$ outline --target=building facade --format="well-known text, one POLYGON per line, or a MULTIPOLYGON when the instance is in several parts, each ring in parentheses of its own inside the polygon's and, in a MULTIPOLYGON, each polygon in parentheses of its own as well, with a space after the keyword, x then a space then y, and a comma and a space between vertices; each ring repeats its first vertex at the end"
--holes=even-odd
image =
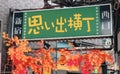
MULTIPOLYGON (((3 33, 5 31, 6 33, 7 29, 7 25, 10 23, 8 21, 10 9, 31 9, 40 8, 44 7, 44 3, 43 0, 23 0, 25 1, 21 0, 0 0, 0 17, 2 24, 0 24, 0 29, 1 27, 0 31, 2 28, 3 33)), ((2 72, 4 72, 4 66, 7 62, 7 58, 6 60, 7 56, 7 48, 5 47, 3 42, 2 41, 2 37, 0 40, 0 44, 2 44, 0 47, 0 52, 1 50, 2 54, 0 61, 2 61, 2 68, 1 66, 2 70, 1 68, 2 72)), ((118 35, 118 49, 120 53, 120 32, 118 35)), ((117 58, 120 58, 120 54, 119 52, 119 57, 117 58)), ((1 31, 0 34, 2 33, 1 31)), ((120 63, 120 60, 118 60, 119 61, 120 63)))

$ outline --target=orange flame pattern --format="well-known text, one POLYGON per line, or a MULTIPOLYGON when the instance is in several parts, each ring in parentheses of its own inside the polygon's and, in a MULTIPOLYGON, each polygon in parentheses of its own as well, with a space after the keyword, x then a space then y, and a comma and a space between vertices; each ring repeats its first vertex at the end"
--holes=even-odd
MULTIPOLYGON (((59 66, 56 65, 63 65, 67 67, 63 68, 70 71, 74 69, 72 68, 79 68, 77 69, 81 70, 82 74, 89 74, 95 70, 93 69, 97 68, 99 71, 100 69, 100 67, 103 62, 107 61, 112 64, 114 63, 113 59, 108 53, 97 49, 95 50, 89 50, 89 52, 85 54, 81 54, 77 53, 73 55, 72 52, 73 51, 67 51, 67 49, 66 48, 60 49, 59 48, 58 52, 60 55, 60 59, 59 57, 58 62, 53 61, 51 54, 52 53, 56 53, 54 49, 51 48, 47 50, 43 48, 42 48, 38 50, 34 51, 33 52, 31 48, 27 46, 28 42, 27 40, 21 40, 17 38, 19 37, 15 36, 13 38, 9 38, 8 35, 9 34, 3 33, 4 42, 6 43, 6 46, 9 46, 8 53, 9 58, 10 56, 10 60, 12 60, 13 70, 12 69, 12 74, 26 74, 28 66, 29 67, 33 70, 31 71, 33 71, 37 74, 42 74, 42 71, 44 71, 44 74, 50 74, 51 72, 51 70, 55 70, 59 69, 59 66), (32 53, 33 55, 33 56, 26 54, 28 53, 32 53)), ((43 42, 44 41, 40 41, 39 44, 42 44, 43 42)))

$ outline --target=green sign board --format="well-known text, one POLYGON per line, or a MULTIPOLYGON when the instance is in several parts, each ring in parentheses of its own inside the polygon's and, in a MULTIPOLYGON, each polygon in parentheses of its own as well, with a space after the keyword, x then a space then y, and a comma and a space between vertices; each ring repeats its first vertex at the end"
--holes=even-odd
POLYGON ((13 23, 13 35, 17 35, 19 38, 24 39, 53 39, 70 38, 74 38, 91 37, 107 36, 111 36, 112 34, 112 28, 111 11, 111 6, 110 4, 106 4, 104 5, 100 5, 88 6, 78 7, 68 8, 54 9, 36 10, 22 11, 18 11, 14 12, 13 18, 14 16, 13 23))

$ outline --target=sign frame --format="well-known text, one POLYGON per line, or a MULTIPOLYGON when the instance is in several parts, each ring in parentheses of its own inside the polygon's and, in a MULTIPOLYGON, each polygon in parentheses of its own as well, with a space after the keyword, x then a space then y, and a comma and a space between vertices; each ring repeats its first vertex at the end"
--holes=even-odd
MULTIPOLYGON (((49 38, 40 38, 26 39, 29 40, 48 40, 61 39, 66 39, 79 38, 85 38, 98 37, 108 37, 113 36, 113 28, 112 15, 112 11, 111 7, 112 9, 111 4, 101 4, 97 5, 93 5, 85 6, 75 7, 65 8, 63 9, 77 8, 88 7, 99 6, 110 5, 110 18, 111 24, 110 22, 111 26, 110 24, 111 30, 110 34, 111 33, 110 35, 98 35, 84 36, 78 36, 72 37, 74 36, 68 37, 61 37, 51 38, 53 37, 49 38)), ((56 10, 62 10, 60 9, 45 9, 41 10, 33 10, 19 11, 14 11, 13 13, 12 26, 12 33, 11 33, 13 38, 14 34, 13 33, 14 25, 14 21, 15 17, 14 19, 15 13, 25 12, 38 11, 43 11, 56 10)), ((20 38, 23 39, 25 38, 20 38)))

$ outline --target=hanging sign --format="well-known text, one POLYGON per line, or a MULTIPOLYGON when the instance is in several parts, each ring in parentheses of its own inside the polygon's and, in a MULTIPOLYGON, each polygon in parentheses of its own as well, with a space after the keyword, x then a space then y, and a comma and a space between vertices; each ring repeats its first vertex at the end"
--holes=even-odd
POLYGON ((75 38, 92 37, 110 36, 112 36, 112 19, 111 5, 109 4, 105 4, 103 5, 96 5, 88 6, 74 7, 70 8, 52 9, 38 10, 20 11, 15 11, 13 17, 13 30, 12 35, 17 35, 19 38, 24 39, 31 39, 35 40, 40 39, 54 39, 71 38, 75 38))

